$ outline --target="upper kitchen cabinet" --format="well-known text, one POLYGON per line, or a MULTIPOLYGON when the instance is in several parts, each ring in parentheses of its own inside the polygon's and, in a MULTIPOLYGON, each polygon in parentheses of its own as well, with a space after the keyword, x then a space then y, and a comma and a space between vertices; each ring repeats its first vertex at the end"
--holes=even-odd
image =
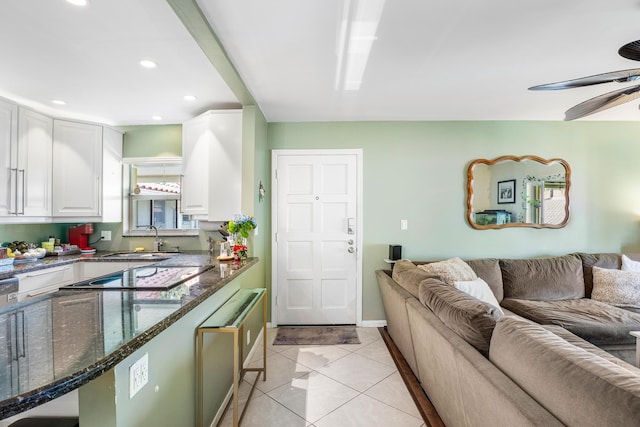
POLYGON ((193 215, 195 219, 211 221, 226 221, 241 211, 242 129, 242 110, 211 110, 183 124, 183 172, 181 208, 183 213, 193 215))
POLYGON ((71 217, 86 218, 99 217, 101 213, 102 171, 102 155, 103 145, 102 126, 61 120, 54 120, 53 131, 53 216, 67 218, 71 217))
POLYGON ((0 175, 0 216, 4 216, 15 215, 15 199, 12 191, 15 186, 14 182, 17 165, 17 113, 18 109, 17 105, 0 99, 0 160, 2 168, 0 175))
POLYGON ((81 221, 85 220, 107 222, 120 222, 122 218, 122 145, 123 137, 120 131, 98 125, 61 120, 54 120, 53 143, 53 218, 58 221, 81 221))
POLYGON ((51 178, 52 142, 52 119, 47 116, 0 99, 0 151, 2 155, 2 173, 0 177, 0 216, 7 222, 12 222, 24 220, 43 220, 51 215, 51 202, 52 182, 51 178))
POLYGON ((107 127, 103 127, 103 136, 102 197, 102 222, 121 222, 123 213, 123 164, 122 160, 123 140, 123 133, 117 130, 107 127))

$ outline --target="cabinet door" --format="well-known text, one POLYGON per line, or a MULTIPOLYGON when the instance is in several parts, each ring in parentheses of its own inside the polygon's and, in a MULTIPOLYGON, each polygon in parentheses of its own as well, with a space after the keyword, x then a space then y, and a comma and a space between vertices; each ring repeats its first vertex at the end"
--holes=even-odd
POLYGON ((18 214, 26 216, 51 216, 52 186, 52 130, 53 122, 52 118, 24 108, 19 108, 19 115, 18 136, 19 134, 18 153, 18 214))
POLYGON ((116 130, 105 127, 103 130, 103 165, 102 222, 122 222, 123 196, 123 185, 122 154, 123 134, 116 130))
POLYGON ((210 221, 226 221, 241 211, 242 164, 242 110, 218 110, 208 112, 183 125, 183 178, 181 192, 182 212, 210 221))
POLYGON ((19 287, 18 300, 22 301, 28 297, 32 297, 47 292, 54 292, 59 288, 73 283, 74 279, 74 265, 63 265, 65 266, 53 267, 16 275, 19 280, 19 287))
POLYGON ((53 350, 55 355, 54 368, 56 377, 61 377, 70 374, 81 367, 94 362, 104 356, 104 342, 102 330, 102 319, 101 302, 102 292, 80 292, 72 294, 62 295, 53 299, 52 317, 54 324, 65 324, 64 328, 54 330, 53 350), (75 345, 69 346, 70 341, 75 345))
MULTIPOLYGON (((183 167, 183 175, 181 189, 181 208, 183 213, 191 215, 208 215, 208 197, 209 179, 209 161, 211 142, 213 136, 209 128, 209 116, 201 116, 183 124, 183 143, 182 147, 183 167)), ((219 186, 223 183, 214 183, 219 186)))
POLYGON ((0 99, 0 216, 4 216, 15 215, 15 181, 17 174, 17 105, 0 99))
POLYGON ((12 313, 6 313, 4 314, 0 314, 0 401, 8 398, 13 395, 13 389, 12 380, 13 376, 12 369, 13 358, 12 356, 13 336, 10 325, 11 325, 10 318, 11 320, 12 313))
POLYGON ((86 280, 94 278, 112 273, 121 271, 129 268, 129 262, 83 262, 82 265, 83 270, 83 274, 82 279, 86 280))
POLYGON ((102 189, 101 179, 102 173, 102 126, 58 120, 54 120, 53 157, 53 217, 93 217, 100 216, 100 204, 102 189))
POLYGON ((209 200, 208 221, 224 221, 232 219, 234 215, 241 212, 242 172, 242 110, 237 110, 218 111, 211 115, 211 130, 214 136, 212 143, 209 168, 211 172, 209 179, 209 200))
POLYGON ((24 334, 24 357, 19 358, 19 381, 21 390, 30 389, 50 382, 54 379, 53 364, 52 320, 51 301, 47 300, 26 306, 22 312, 22 318, 24 334))

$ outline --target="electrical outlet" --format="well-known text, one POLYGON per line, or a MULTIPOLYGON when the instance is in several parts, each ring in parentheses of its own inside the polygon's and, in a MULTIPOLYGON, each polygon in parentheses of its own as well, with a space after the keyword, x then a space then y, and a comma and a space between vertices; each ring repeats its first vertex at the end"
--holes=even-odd
POLYGON ((101 239, 105 241, 111 241, 111 231, 109 230, 104 230, 102 231, 101 232, 101 239))
POLYGON ((406 219, 402 219, 401 222, 400 229, 403 230, 407 230, 408 228, 408 221, 406 219))
POLYGON ((251 341, 251 331, 249 328, 247 331, 247 345, 249 345, 251 341))
POLYGON ((145 353, 142 357, 135 362, 129 369, 130 399, 141 389, 147 384, 149 378, 148 365, 148 353, 145 353))

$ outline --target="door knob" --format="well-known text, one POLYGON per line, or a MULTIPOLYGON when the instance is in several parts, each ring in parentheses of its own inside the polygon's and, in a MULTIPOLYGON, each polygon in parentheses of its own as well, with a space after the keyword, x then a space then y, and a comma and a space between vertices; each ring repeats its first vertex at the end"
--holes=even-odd
POLYGON ((353 247, 349 247, 348 250, 349 253, 354 253, 355 249, 353 247))
POLYGON ((350 241, 349 239, 347 243, 350 245, 353 245, 354 243, 354 242, 351 238, 350 241))

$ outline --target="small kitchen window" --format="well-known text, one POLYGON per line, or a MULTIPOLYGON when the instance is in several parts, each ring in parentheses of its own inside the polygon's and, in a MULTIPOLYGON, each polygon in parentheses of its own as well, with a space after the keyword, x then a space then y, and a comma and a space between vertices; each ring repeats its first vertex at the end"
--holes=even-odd
POLYGON ((198 221, 182 213, 180 207, 182 164, 182 158, 129 158, 124 160, 125 204, 125 220, 123 226, 124 234, 128 236, 150 236, 156 234, 151 226, 157 227, 159 235, 173 236, 198 235, 198 221))

